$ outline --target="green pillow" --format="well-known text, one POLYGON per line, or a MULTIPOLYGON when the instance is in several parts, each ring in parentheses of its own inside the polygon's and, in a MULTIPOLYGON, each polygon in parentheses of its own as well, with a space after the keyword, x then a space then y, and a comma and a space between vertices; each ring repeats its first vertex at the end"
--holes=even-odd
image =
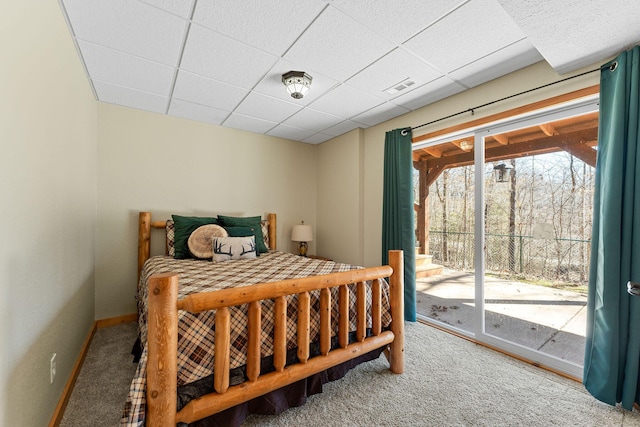
POLYGON ((261 224, 261 216, 247 217, 233 217, 218 215, 219 224, 225 228, 230 227, 245 227, 251 229, 256 239, 257 253, 265 253, 269 251, 265 244, 264 241, 261 224))
POLYGON ((254 236, 254 232, 251 228, 245 227, 236 226, 233 226, 229 227, 223 227, 227 232, 229 237, 245 237, 254 236))
POLYGON ((182 259, 193 258, 188 247, 188 240, 191 234, 200 226, 210 224, 217 224, 219 223, 217 218, 209 217, 191 217, 175 215, 171 215, 174 222, 174 239, 175 259, 182 259))

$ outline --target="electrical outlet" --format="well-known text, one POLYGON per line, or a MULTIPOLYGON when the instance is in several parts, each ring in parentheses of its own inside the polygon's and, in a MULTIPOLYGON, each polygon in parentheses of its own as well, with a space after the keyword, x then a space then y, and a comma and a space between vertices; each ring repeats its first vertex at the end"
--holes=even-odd
POLYGON ((50 360, 50 383, 52 384, 56 375, 56 362, 57 364, 56 357, 56 353, 53 353, 53 354, 50 360))

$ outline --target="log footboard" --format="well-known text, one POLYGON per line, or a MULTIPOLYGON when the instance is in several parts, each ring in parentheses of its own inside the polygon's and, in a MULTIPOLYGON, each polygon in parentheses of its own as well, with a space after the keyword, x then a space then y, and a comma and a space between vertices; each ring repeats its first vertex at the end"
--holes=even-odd
POLYGON ((177 422, 193 422, 297 381, 378 348, 385 347, 391 372, 399 374, 404 370, 403 273, 403 251, 389 251, 390 265, 243 287, 190 295, 178 301, 178 276, 170 273, 152 276, 149 280, 147 394, 146 424, 154 426, 175 426, 177 422), (196 313, 208 310, 216 310, 214 370, 214 392, 194 400, 177 413, 177 360, 178 310, 185 310, 196 313), (229 387, 230 330, 229 307, 248 303, 247 382, 229 387), (274 372, 260 375, 261 300, 275 300, 274 349, 274 372), (287 295, 298 294, 298 314, 297 333, 299 362, 286 367, 286 329, 287 295), (309 293, 313 291, 320 291, 320 355, 309 358, 309 293), (389 330, 381 331, 381 294, 380 279, 389 278, 392 323, 389 330), (348 317, 349 295, 346 285, 356 283, 357 326, 355 342, 349 343, 348 317), (338 287, 339 302, 338 337, 339 347, 331 351, 331 293, 328 289, 338 287), (371 335, 366 337, 366 281, 372 281, 371 335))

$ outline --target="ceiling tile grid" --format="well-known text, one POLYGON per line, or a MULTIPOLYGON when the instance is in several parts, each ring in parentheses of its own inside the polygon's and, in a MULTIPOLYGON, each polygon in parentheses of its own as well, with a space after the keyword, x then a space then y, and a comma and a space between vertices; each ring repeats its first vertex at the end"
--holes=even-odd
POLYGON ((166 97, 146 92, 111 84, 107 82, 103 82, 98 80, 94 80, 93 85, 101 101, 157 113, 164 113, 169 99, 166 97))
POLYGON ((239 42, 215 32, 194 24, 190 29, 189 34, 182 57, 180 68, 207 77, 246 88, 252 88, 276 62, 277 57, 245 44, 239 42))
POLYGON ((168 66, 139 57, 81 40, 77 42, 82 52, 87 69, 91 70, 92 79, 103 81, 116 85, 169 97, 175 71, 173 67, 168 66))
POLYGON ((264 134, 278 125, 278 123, 236 113, 232 113, 224 122, 225 126, 237 129, 244 130, 256 133, 264 134))
POLYGON ((301 105, 278 98, 252 91, 241 103, 235 110, 235 112, 247 116, 253 117, 278 123, 282 122, 303 108, 301 105))
POLYGON ((97 100, 247 131, 316 144, 358 128, 371 127, 544 59, 561 74, 607 58, 640 40, 640 19, 635 0, 388 0, 249 0, 240 2, 228 0, 59 0, 97 100), (298 101, 289 96, 282 82, 282 74, 291 70, 305 71, 314 77, 308 94, 298 101))
POLYGON ((193 18, 194 22, 241 42, 278 56, 283 55, 296 39, 326 6, 323 2, 315 0, 300 0, 284 2, 280 0, 221 1, 211 0, 198 0, 193 18))
POLYGON ((200 76, 195 74, 184 71, 180 71, 177 77, 173 93, 173 97, 182 100, 228 111, 232 111, 242 100, 249 92, 247 89, 200 76))
POLYGON ((220 125, 229 115, 228 111, 185 101, 173 97, 167 113, 174 116, 192 120, 199 121, 216 125, 220 125))
POLYGON ((485 56, 526 37, 525 35, 494 0, 474 0, 455 10, 444 19, 437 22, 403 44, 410 51, 432 64, 437 69, 447 73, 454 71, 485 56), (490 24, 479 26, 478 22, 481 16, 490 16, 490 24))
POLYGON ((184 19, 139 1, 119 0, 102 1, 98 0, 64 0, 63 3, 76 38, 124 52, 166 65, 175 66, 179 58, 187 23, 184 19))

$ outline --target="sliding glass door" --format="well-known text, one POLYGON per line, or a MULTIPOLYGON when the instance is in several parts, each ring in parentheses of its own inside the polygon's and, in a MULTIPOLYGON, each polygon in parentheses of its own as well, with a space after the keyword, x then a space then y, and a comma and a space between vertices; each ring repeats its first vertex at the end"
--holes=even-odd
POLYGON ((445 137, 416 148, 418 187, 428 185, 428 190, 417 193, 417 207, 427 195, 426 209, 428 218, 423 225, 418 208, 418 237, 424 234, 424 241, 419 248, 433 265, 440 266, 442 270, 425 277, 417 277, 418 311, 421 318, 542 365, 577 377, 581 377, 586 323, 586 286, 588 274, 594 170, 597 146, 597 104, 595 99, 586 99, 580 102, 503 123, 445 137))

